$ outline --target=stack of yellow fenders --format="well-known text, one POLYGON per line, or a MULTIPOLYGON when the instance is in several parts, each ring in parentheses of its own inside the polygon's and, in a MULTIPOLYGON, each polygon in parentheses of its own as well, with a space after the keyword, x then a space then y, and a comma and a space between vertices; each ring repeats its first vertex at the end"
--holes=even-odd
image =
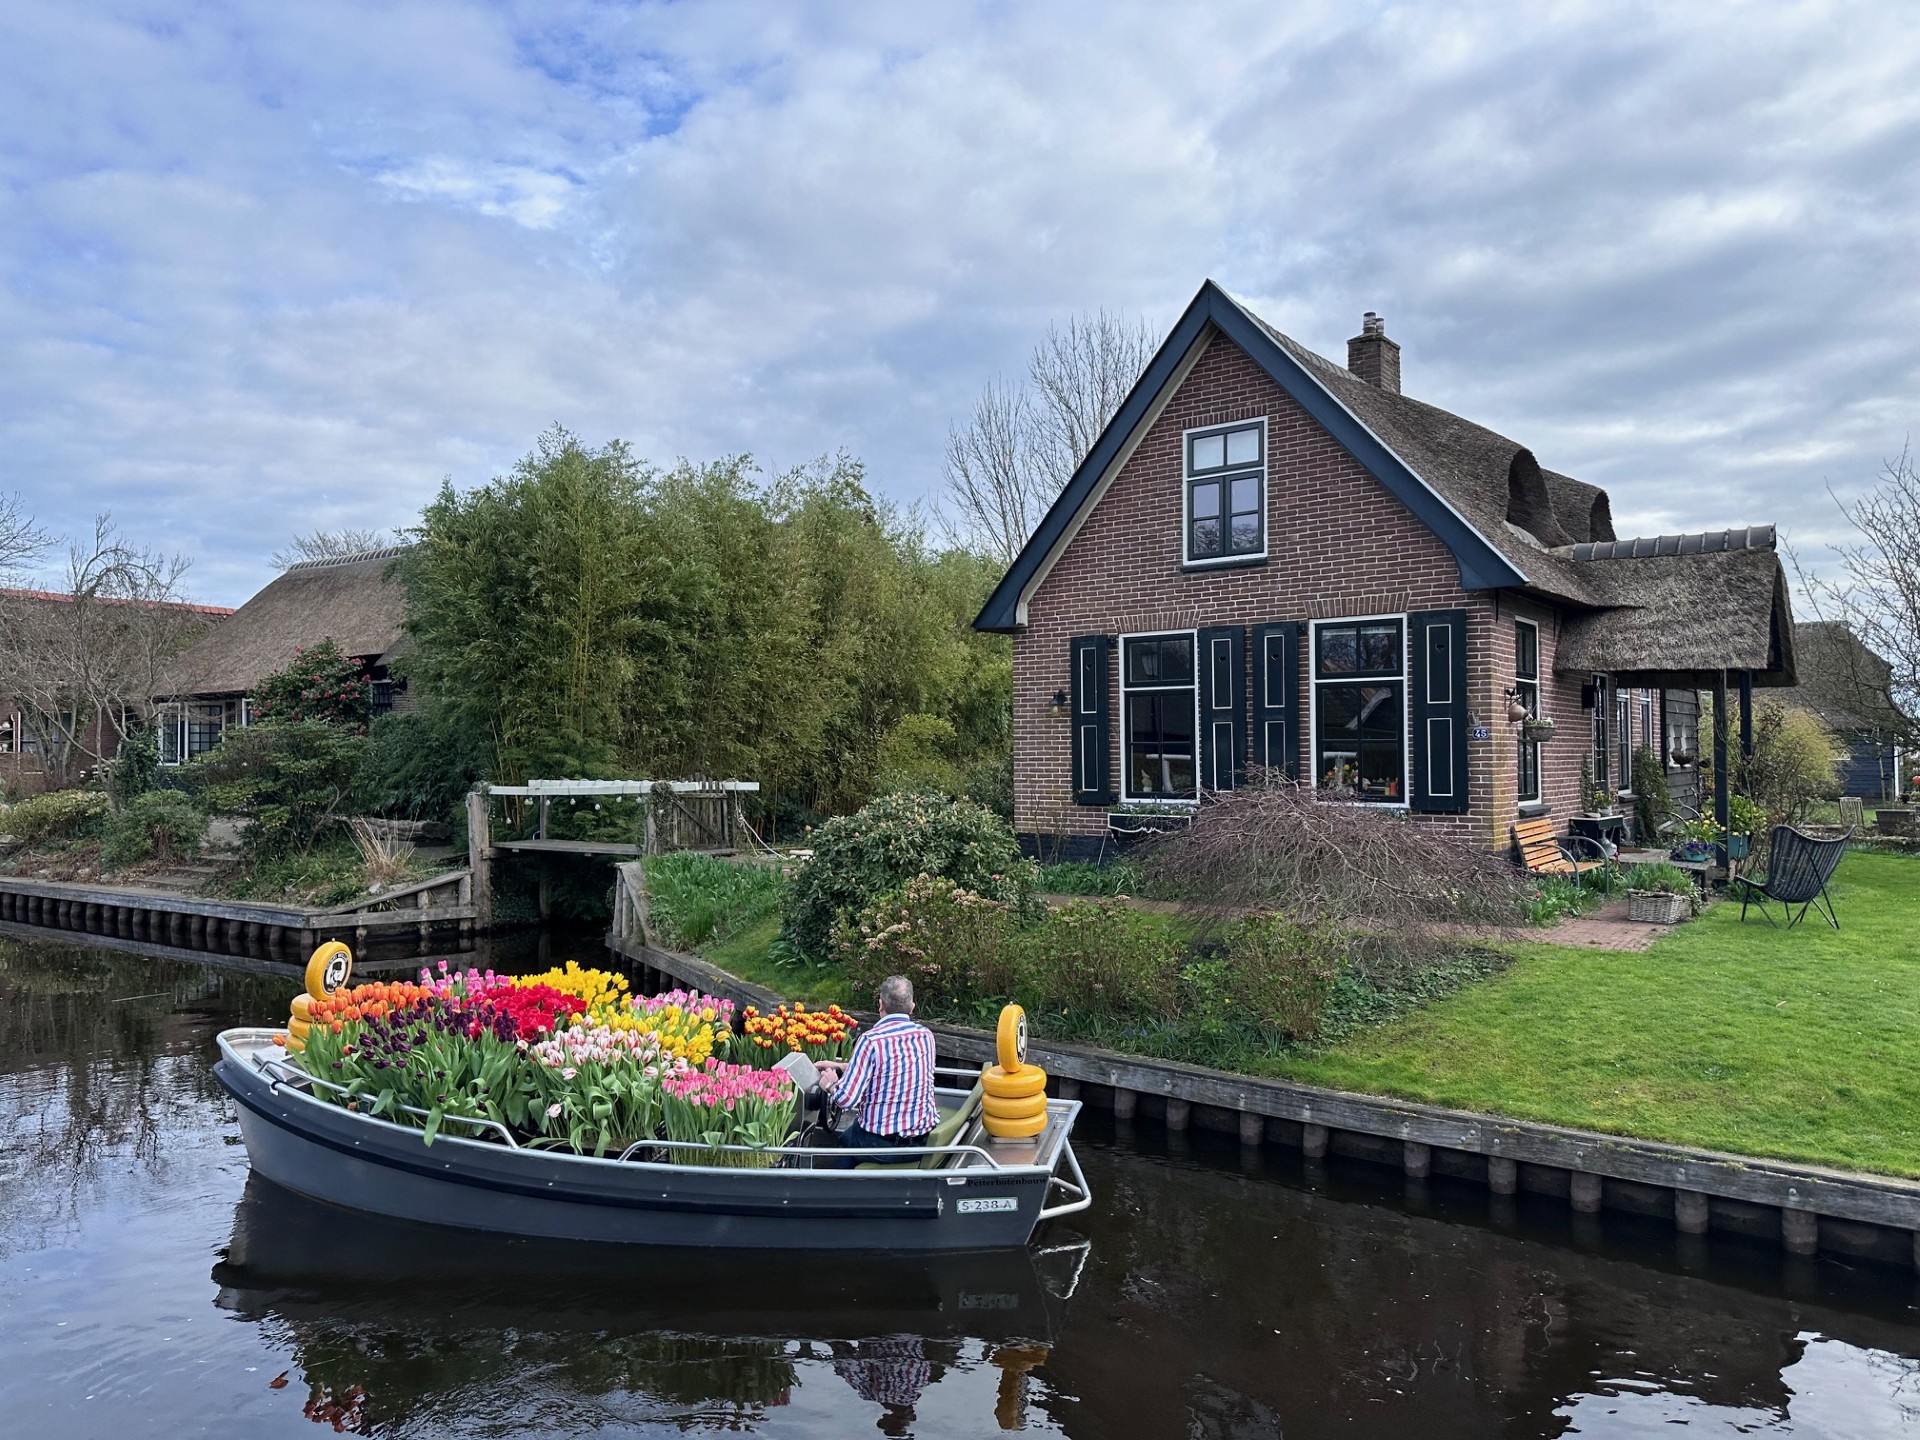
POLYGON ((1011 1004, 1004 1007, 997 1026, 998 1064, 984 1068, 982 1076, 984 1125, 991 1139, 1018 1140, 1038 1136, 1045 1128, 1047 1119, 1046 1072, 1041 1067, 1027 1063, 1027 1023, 1022 1007, 1011 1004))
POLYGON ((311 1021, 310 1008, 314 1001, 325 1001, 332 992, 345 986, 351 977, 352 957, 349 947, 338 941, 328 941, 313 952, 305 971, 305 991, 295 996, 291 1003, 286 1045, 290 1052, 304 1049, 311 1021))

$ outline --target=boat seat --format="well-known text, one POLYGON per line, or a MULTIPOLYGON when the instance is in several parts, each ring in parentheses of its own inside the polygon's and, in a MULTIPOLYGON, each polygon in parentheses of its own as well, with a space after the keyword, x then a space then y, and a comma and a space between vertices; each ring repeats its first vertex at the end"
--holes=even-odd
MULTIPOLYGON (((930 1133, 925 1143, 929 1146, 943 1146, 957 1143, 962 1135, 980 1116, 984 1098, 984 1081, 981 1081, 930 1133)), ((951 1162, 954 1157, 938 1153, 923 1155, 917 1164, 923 1169, 938 1169, 951 1162)), ((862 1170, 895 1168, 900 1162, 870 1161, 860 1163, 854 1168, 862 1170)))

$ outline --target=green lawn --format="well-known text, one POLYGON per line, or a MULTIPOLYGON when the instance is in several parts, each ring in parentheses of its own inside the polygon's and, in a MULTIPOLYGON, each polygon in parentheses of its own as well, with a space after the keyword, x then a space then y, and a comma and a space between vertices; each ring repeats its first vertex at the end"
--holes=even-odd
MULTIPOLYGON (((701 947, 700 955, 738 978, 767 987, 787 999, 820 1006, 836 1003, 854 1008, 855 1004, 843 971, 837 966, 777 966, 768 957, 768 949, 778 935, 781 923, 778 916, 769 916, 746 927, 728 941, 701 947)), ((873 1002, 871 996, 859 997, 857 1008, 870 1008, 873 1002)))
POLYGON ((1920 1176, 1920 857, 1855 851, 1844 862, 1834 886, 1843 930, 1837 934, 1815 915, 1791 931, 1775 930, 1752 914, 1740 925, 1738 904, 1722 903, 1642 954, 1596 952, 1536 944, 1517 947, 1511 969, 1323 1053, 1285 1060, 1282 1073, 1313 1083, 1640 1137, 1908 1176, 1920 1176))

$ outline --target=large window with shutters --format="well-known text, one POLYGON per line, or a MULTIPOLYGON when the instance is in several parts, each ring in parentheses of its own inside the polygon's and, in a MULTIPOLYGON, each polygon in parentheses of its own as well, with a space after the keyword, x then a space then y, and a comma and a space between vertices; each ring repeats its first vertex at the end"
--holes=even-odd
POLYGON ((1260 559, 1266 554, 1265 505, 1266 422, 1258 421, 1184 432, 1184 559, 1188 565, 1207 565, 1260 559))
MULTIPOLYGON (((1531 718, 1539 716, 1539 627, 1531 621, 1517 620, 1515 624, 1515 693, 1531 718)), ((1529 740, 1522 734, 1518 737, 1517 798, 1522 805, 1541 801, 1541 747, 1539 742, 1529 740)))
POLYGON ((1405 625, 1401 616, 1318 622, 1312 626, 1312 750, 1315 787, 1330 798, 1369 803, 1405 804, 1407 796, 1406 685, 1405 625))
POLYGON ((1130 801, 1191 801, 1197 799, 1199 774, 1196 634, 1189 632, 1121 637, 1121 718, 1123 799, 1130 801))

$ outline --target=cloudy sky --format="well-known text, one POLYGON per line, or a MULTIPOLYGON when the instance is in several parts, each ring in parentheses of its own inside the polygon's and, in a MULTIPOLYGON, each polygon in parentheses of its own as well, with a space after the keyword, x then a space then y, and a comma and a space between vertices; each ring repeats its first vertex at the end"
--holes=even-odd
POLYGON ((0 11, 0 485, 64 532, 108 509, 133 536, 192 556, 198 597, 235 604, 269 576, 266 557, 297 530, 405 525, 444 475, 472 485, 503 469, 555 421, 594 441, 618 434, 655 461, 749 451, 770 469, 843 448, 866 460, 876 487, 905 502, 936 494, 945 433, 993 373, 1017 371, 1048 322, 1103 306, 1167 324, 1211 275, 1291 334, 1335 358, 1370 307, 1404 345, 1405 389, 1530 443, 1546 465, 1610 486, 1621 533, 1774 520, 1815 547, 1836 530, 1823 485, 1858 487, 1916 426, 1920 351, 1920 34, 1910 4, 1411 4, 633 4, 306 0, 10 0, 0 11))

